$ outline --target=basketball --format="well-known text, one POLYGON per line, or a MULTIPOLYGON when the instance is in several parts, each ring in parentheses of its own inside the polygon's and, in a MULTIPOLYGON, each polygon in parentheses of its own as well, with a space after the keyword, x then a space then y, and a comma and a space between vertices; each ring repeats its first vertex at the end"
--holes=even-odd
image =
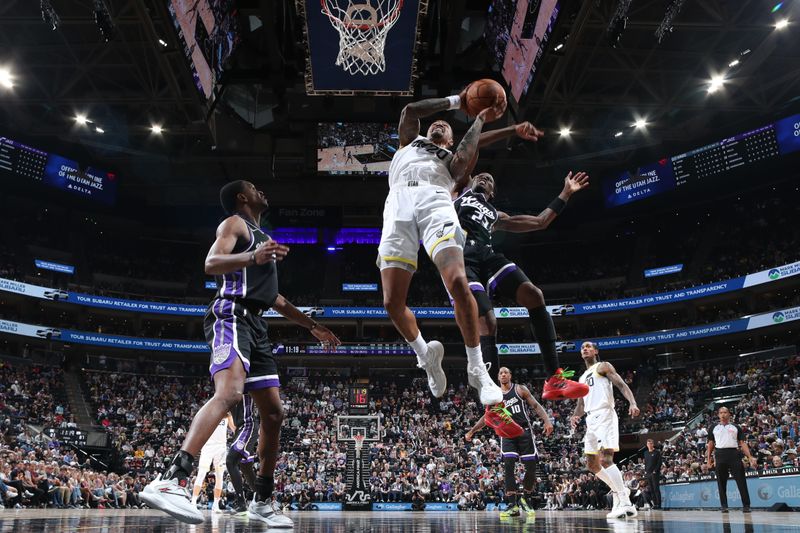
POLYGON ((468 115, 475 116, 484 109, 493 105, 498 96, 505 100, 506 97, 504 88, 497 82, 491 79, 481 79, 470 84, 467 89, 466 98, 466 107, 468 115))

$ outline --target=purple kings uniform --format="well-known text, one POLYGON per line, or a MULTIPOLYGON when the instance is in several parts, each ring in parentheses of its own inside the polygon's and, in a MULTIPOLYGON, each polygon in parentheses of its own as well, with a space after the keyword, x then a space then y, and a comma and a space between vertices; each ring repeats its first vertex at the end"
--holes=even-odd
MULTIPOLYGON (((217 277, 218 292, 209 305, 204 320, 204 330, 211 352, 210 372, 212 376, 217 372, 231 366, 237 357, 241 361, 247 374, 244 391, 280 386, 276 364, 268 337, 266 320, 260 315, 273 305, 278 295, 278 283, 276 261, 271 261, 263 265, 254 265, 217 277)), ((270 238, 260 228, 245 220, 249 234, 249 240, 239 239, 231 253, 251 252, 270 238)))

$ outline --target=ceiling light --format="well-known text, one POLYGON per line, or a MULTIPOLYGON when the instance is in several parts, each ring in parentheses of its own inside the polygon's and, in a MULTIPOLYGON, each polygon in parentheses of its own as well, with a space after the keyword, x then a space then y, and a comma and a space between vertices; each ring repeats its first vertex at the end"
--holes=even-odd
POLYGON ((614 134, 615 139, 616 138, 621 137, 623 135, 623 131, 619 131, 614 134))
POLYGON ((13 87, 13 81, 11 73, 9 69, 5 68, 0 68, 0 85, 9 89, 13 87))
POLYGON ((168 43, 162 39, 161 40, 159 37, 158 42, 161 46, 166 47, 168 46, 168 43))
POLYGON ((159 135, 163 133, 163 129, 161 125, 160 125, 155 124, 151 126, 151 129, 152 133, 157 134, 159 135))
POLYGON ((571 135, 571 131, 569 127, 564 127, 559 130, 559 132, 560 136, 565 137, 569 136, 571 135))
POLYGON ((632 126, 638 128, 636 129, 641 129, 646 127, 647 123, 646 119, 642 118, 639 119, 638 118, 632 126))
POLYGON ((77 114, 75 118, 76 123, 80 125, 84 125, 90 122, 91 122, 87 117, 86 115, 81 114, 77 114))
POLYGON ((563 43, 559 43, 554 47, 554 51, 558 51, 562 49, 564 46, 564 44, 563 43))
POLYGON ((774 13, 781 9, 783 2, 779 2, 772 8, 771 12, 774 13))
POLYGON ((713 93, 719 90, 723 86, 725 79, 723 75, 716 75, 711 78, 709 86, 707 90, 708 93, 713 93))
POLYGON ((730 68, 732 68, 738 65, 739 65, 740 61, 737 59, 736 59, 732 61, 728 64, 729 69, 730 68))
POLYGON ((95 128, 95 130, 96 132, 102 134, 104 133, 104 130, 100 127, 99 126, 95 128))
POLYGON ((776 30, 781 30, 785 28, 789 25, 789 23, 788 19, 782 19, 778 21, 777 21, 774 26, 776 30))

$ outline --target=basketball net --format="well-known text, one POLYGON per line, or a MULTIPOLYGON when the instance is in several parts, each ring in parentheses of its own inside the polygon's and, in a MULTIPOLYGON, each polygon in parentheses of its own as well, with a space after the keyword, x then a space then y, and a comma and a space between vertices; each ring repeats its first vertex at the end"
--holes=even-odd
POLYGON ((361 455, 361 451, 365 440, 365 436, 363 435, 358 435, 354 436, 354 441, 356 457, 358 457, 361 455))
POLYGON ((339 34, 339 52, 335 63, 351 74, 373 75, 386 70, 384 51, 387 34, 399 18, 403 0, 332 0, 321 0, 322 11, 328 18, 339 34), (378 5, 374 8, 373 3, 378 5))

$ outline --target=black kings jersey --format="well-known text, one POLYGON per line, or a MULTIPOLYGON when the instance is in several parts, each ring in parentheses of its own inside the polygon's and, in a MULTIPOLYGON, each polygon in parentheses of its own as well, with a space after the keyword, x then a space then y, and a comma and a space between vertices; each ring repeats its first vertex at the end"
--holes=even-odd
MULTIPOLYGON (((278 282, 276 261, 270 261, 262 265, 251 265, 239 270, 216 277, 218 290, 217 297, 236 300, 247 306, 252 306, 266 309, 272 306, 278 295, 278 282)), ((239 238, 231 254, 254 251, 258 245, 267 241, 271 238, 263 232, 261 228, 244 219, 247 226, 249 238, 245 239, 239 238)))
POLYGON ((511 382, 511 389, 503 394, 503 401, 506 408, 512 415, 512 419, 524 429, 528 429, 531 428, 531 421, 527 403, 524 399, 517 394, 517 385, 511 382))
POLYGON ((493 227, 498 218, 497 211, 483 193, 478 193, 469 189, 453 202, 462 228, 466 232, 469 244, 483 245, 491 246, 491 235, 493 227))

